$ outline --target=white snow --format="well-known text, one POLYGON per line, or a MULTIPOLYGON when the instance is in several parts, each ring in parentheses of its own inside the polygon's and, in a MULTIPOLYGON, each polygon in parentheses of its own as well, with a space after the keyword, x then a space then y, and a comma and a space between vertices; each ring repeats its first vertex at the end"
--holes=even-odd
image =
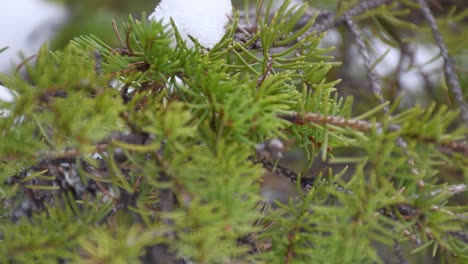
POLYGON ((14 97, 12 93, 7 87, 0 85, 0 101, 11 102, 13 102, 14 97))
MULTIPOLYGON (((30 56, 36 53, 42 44, 52 37, 55 32, 56 28, 66 20, 67 14, 65 7, 61 5, 42 0, 10 0, 1 2, 2 14, 0 17, 0 48, 9 47, 8 49, 0 53, 0 73, 10 73, 20 61, 19 53, 21 53, 26 57, 30 56)), ((0 85, 0 100, 10 102, 14 100, 13 94, 7 87, 0 85)), ((0 114, 7 114, 5 111, 0 109, 0 114)))
MULTIPOLYGON (((279 0, 274 0, 272 4, 272 9, 275 10, 279 9, 283 3, 285 1, 279 0)), ((294 6, 298 6, 304 3, 304 1, 302 0, 291 0, 290 4, 289 5, 290 8, 294 6)), ((267 5, 268 1, 266 1, 265 0, 264 5, 267 5)))
POLYGON ((188 47, 193 47, 194 43, 190 40, 189 35, 197 39, 200 44, 207 48, 211 48, 221 39, 225 32, 225 27, 229 20, 228 16, 232 15, 232 6, 230 0, 200 0, 196 1, 192 0, 162 0, 156 8, 149 18, 157 21, 162 20, 163 23, 169 24, 172 17, 181 36, 186 42, 188 47))
MULTIPOLYGON (((12 93, 9 89, 4 86, 0 85, 0 102, 13 102, 14 98, 13 94, 12 93)), ((0 108, 0 118, 2 118, 10 116, 11 112, 10 110, 0 108)))
POLYGON ((56 28, 65 21, 67 14, 65 7, 61 5, 42 0, 3 0, 0 5, 2 10, 0 18, 0 48, 8 46, 8 49, 0 53, 0 73, 10 73, 15 64, 19 64, 19 52, 22 52, 27 57, 36 53, 42 44, 52 37, 56 28))

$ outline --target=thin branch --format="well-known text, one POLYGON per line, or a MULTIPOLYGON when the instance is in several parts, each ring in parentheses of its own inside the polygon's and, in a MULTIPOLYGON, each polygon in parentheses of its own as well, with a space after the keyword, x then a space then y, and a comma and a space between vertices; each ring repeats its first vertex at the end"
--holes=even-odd
POLYGON ((269 55, 267 59, 266 64, 264 68, 264 71, 261 77, 258 79, 257 84, 257 88, 260 88, 261 84, 262 85, 266 78, 270 76, 273 65, 273 58, 269 55))
MULTIPOLYGON (((375 73, 373 68, 372 68, 370 60, 370 56, 363 37, 363 34, 359 28, 352 19, 349 15, 345 15, 344 18, 346 23, 355 39, 360 52, 364 62, 364 66, 365 66, 372 91, 377 98, 380 104, 384 104, 384 98, 381 86, 378 81, 375 73)), ((389 106, 385 105, 383 110, 386 114, 389 110, 389 106)))
POLYGON ((443 188, 434 190, 430 192, 430 196, 435 196, 443 192, 453 195, 459 194, 467 191, 467 186, 464 184, 459 184, 455 185, 451 185, 445 186, 443 188))
POLYGON ((289 179, 293 183, 300 179, 301 183, 301 187, 305 189, 310 188, 310 186, 312 186, 314 180, 310 178, 300 178, 298 174, 295 172, 287 168, 277 164, 274 164, 270 161, 266 159, 262 158, 257 159, 253 157, 250 157, 249 160, 256 164, 262 164, 263 168, 264 168, 268 171, 289 179))
POLYGON ((18 72, 26 65, 31 61, 35 59, 40 55, 38 54, 34 54, 26 58, 18 65, 17 66, 15 70, 17 71, 15 72, 18 72))
MULTIPOLYGON (((348 119, 342 117, 318 114, 316 113, 308 113, 304 115, 294 112, 291 113, 278 115, 279 118, 283 119, 295 124, 303 125, 313 123, 319 125, 323 125, 327 124, 337 126, 337 127, 348 128, 362 132, 367 133, 371 131, 375 128, 379 131, 382 131, 383 127, 382 123, 376 123, 364 120, 348 119)), ((42 160, 52 160, 74 158, 86 154, 90 154, 107 151, 110 143, 101 143, 83 150, 76 148, 69 148, 64 150, 58 151, 39 152, 36 156, 42 160)), ((468 156, 468 143, 459 141, 437 142, 433 139, 423 138, 421 140, 428 143, 436 143, 442 148, 468 156)), ((130 142, 136 144, 146 145, 143 141, 139 141, 140 139, 138 135, 127 135, 125 138, 121 137, 118 139, 124 142, 130 142)), ((296 173, 287 169, 279 173, 295 182, 298 178, 296 173)), ((391 124, 386 128, 391 132, 399 131, 402 127, 396 124, 391 124)), ((275 166, 269 162, 269 165, 264 164, 271 172, 275 166)), ((282 167, 277 167, 277 173, 281 168, 282 167)))
MULTIPOLYGON (((314 113, 307 113, 303 115, 297 112, 293 112, 289 114, 281 114, 277 116, 280 118, 286 120, 292 123, 301 125, 313 123, 319 125, 324 125, 326 124, 344 128, 349 128, 363 132, 369 132, 376 126, 378 130, 381 130, 382 125, 378 123, 373 123, 364 120, 348 119, 341 117, 337 116, 325 115, 314 113)), ((388 127, 388 131, 398 131, 401 127, 398 125, 393 124, 388 127)))
MULTIPOLYGON (((370 10, 375 9, 392 2, 392 0, 366 0, 368 1, 363 1, 350 8, 341 16, 337 18, 334 12, 313 9, 309 8, 303 17, 298 22, 295 26, 294 30, 302 28, 312 19, 316 18, 315 23, 308 32, 316 32, 318 35, 336 27, 337 26, 345 22, 345 16, 354 17, 365 13, 370 10)), ((240 11, 240 17, 243 21, 238 24, 237 33, 244 34, 250 36, 257 30, 257 25, 252 25, 246 24, 248 20, 244 17, 258 17, 259 15, 257 11, 253 12, 246 12, 240 11)), ((273 17, 273 12, 268 16, 273 17)), ((256 21, 256 19, 250 19, 256 21)))
POLYGON ((352 17, 363 14, 368 11, 390 3, 393 1, 391 0, 369 0, 365 1, 362 1, 356 5, 347 10, 343 15, 338 18, 335 18, 335 14, 332 12, 325 12, 320 15, 317 19, 316 23, 312 26, 312 31, 316 31, 319 35, 320 34, 334 28, 338 25, 345 22, 347 17, 352 17))
POLYGON ((396 239, 394 239, 394 247, 393 247, 396 258, 397 256, 398 262, 400 264, 408 264, 409 262, 405 259, 404 254, 401 248, 399 241, 396 239))
POLYGON ((453 59, 449 54, 447 47, 444 42, 437 25, 436 21, 429 8, 425 0, 417 0, 416 2, 421 5, 421 9, 425 18, 428 22, 433 34, 435 40, 441 52, 441 54, 444 60, 444 69, 447 79, 448 84, 451 89, 460 108, 460 113, 463 121, 467 127, 468 125, 468 108, 464 99, 463 93, 456 73, 455 64, 453 59))
MULTIPOLYGON (((313 123, 319 125, 323 125, 327 124, 343 128, 348 128, 365 133, 371 132, 374 128, 381 133, 384 126, 382 123, 366 121, 365 120, 347 119, 342 117, 318 114, 316 113, 310 113, 302 114, 295 112, 287 114, 281 114, 277 117, 295 124, 302 125, 313 123)), ((420 138, 413 135, 407 135, 410 137, 416 138, 427 143, 437 143, 440 147, 450 149, 451 151, 460 153, 468 157, 468 142, 451 141, 445 142, 436 142, 436 140, 432 138, 420 138)), ((391 124, 386 128, 390 132, 395 132, 401 130, 401 126, 397 124, 391 124)), ((399 143, 397 139, 397 144, 405 144, 406 142, 399 143)), ((406 147, 405 145, 401 147, 406 147)))
POLYGON ((56 151, 40 152, 36 156, 42 160, 53 160, 62 159, 75 158, 82 155, 87 154, 92 154, 94 153, 103 152, 107 150, 109 146, 109 144, 105 143, 104 144, 100 144, 93 146, 90 147, 84 150, 81 150, 77 148, 68 148, 64 150, 60 151, 56 151))
MULTIPOLYGON (((378 81, 375 73, 371 65, 369 53, 364 40, 363 35, 359 28, 354 22, 349 15, 345 14, 344 19, 350 30, 355 39, 364 62, 364 66, 365 66, 372 91, 377 98, 380 103, 383 104, 385 100, 383 94, 382 89, 378 81)), ((421 174, 420 173, 415 164, 414 160, 411 156, 407 148, 407 142, 403 138, 399 137, 396 141, 396 145, 400 147, 408 158, 407 164, 408 162, 412 174, 417 176, 421 174)), ((384 113, 389 113, 389 106, 385 105, 383 109, 384 113)), ((424 183, 421 179, 418 183, 419 187, 424 187, 424 183)))

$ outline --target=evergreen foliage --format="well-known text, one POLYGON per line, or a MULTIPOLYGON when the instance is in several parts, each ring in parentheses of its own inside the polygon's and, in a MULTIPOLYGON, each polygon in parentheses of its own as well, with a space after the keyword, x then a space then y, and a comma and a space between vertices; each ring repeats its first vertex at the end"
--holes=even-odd
MULTIPOLYGON (((301 21, 309 10, 307 5, 290 8, 288 0, 270 17, 270 1, 264 9, 257 5, 256 21, 239 33, 239 16, 233 17, 233 25, 220 43, 209 51, 200 46, 188 49, 171 25, 131 17, 115 32, 123 47, 113 48, 92 35, 77 37, 60 52, 42 48, 34 65, 25 64, 28 77, 0 75, 0 82, 14 92, 15 101, 0 103, 4 115, 0 119, 0 217, 0 262, 5 263, 171 263, 177 261, 199 263, 386 263, 380 250, 392 251, 394 256, 417 261, 429 256, 443 263, 465 263, 468 259, 468 227, 465 183, 468 176, 467 128, 459 118, 460 110, 437 102, 426 108, 401 109, 398 100, 368 107, 360 116, 352 115, 353 99, 340 97, 335 87, 340 80, 329 80, 326 75, 341 64, 318 46, 324 34, 314 34, 315 20, 301 21), (263 174, 268 170, 295 182, 299 194, 287 203, 273 202, 274 207, 260 195, 263 174), (277 162, 282 154, 266 148, 267 155, 259 155, 260 146, 277 139, 285 143, 279 150, 302 149, 308 166, 294 171, 277 162), (309 179, 305 172, 318 160, 332 164, 309 179), (406 252, 401 252, 400 243, 404 243, 406 252)), ((362 13, 361 20, 383 18, 389 23, 410 23, 401 19, 402 11, 388 5, 362 13)), ((356 6, 355 0, 336 13, 337 18, 356 6)), ((417 8, 406 0, 406 8, 417 8)))

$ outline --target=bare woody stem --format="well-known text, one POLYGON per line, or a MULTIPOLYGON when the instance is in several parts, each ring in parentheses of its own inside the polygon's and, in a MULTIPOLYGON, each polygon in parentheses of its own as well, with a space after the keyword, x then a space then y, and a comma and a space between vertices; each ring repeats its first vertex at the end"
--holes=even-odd
MULTIPOLYGON (((364 120, 348 119, 336 116, 327 116, 316 113, 310 113, 302 114, 295 112, 288 114, 280 114, 278 117, 289 122, 300 125, 312 124, 323 125, 327 124, 343 128, 348 128, 365 133, 368 133, 375 129, 381 134, 384 126, 382 123, 366 121, 364 120)), ((452 151, 461 153, 466 156, 468 156, 468 142, 459 141, 437 142, 437 140, 432 138, 421 138, 416 136, 416 138, 426 143, 433 143, 438 145, 442 150, 447 149, 452 151)), ((391 124, 387 126, 387 130, 391 132, 400 131, 402 127, 397 124, 391 124)), ((414 135, 408 135, 406 136, 414 138, 414 135)))

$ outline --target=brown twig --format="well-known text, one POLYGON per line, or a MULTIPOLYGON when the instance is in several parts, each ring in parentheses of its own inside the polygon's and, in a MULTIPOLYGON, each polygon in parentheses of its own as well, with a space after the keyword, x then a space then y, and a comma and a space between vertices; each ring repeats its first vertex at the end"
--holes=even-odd
POLYGON ((271 72, 273 65, 273 58, 270 56, 268 56, 266 63, 265 70, 264 72, 257 82, 257 88, 258 88, 262 85, 265 80, 271 73, 271 72))
MULTIPOLYGON (((287 114, 281 114, 277 117, 295 124, 302 125, 313 123, 319 125, 323 125, 327 124, 343 128, 348 128, 362 132, 367 133, 371 131, 375 128, 378 132, 382 132, 383 124, 376 122, 365 121, 365 120, 348 119, 336 116, 326 116, 321 114, 313 113, 300 114, 296 112, 294 112, 287 114)), ((437 142, 432 138, 418 138, 422 141, 428 143, 437 143, 441 147, 449 149, 454 152, 462 153, 463 155, 468 156, 468 142, 448 141, 450 142, 437 142)), ((388 132, 393 132, 401 130, 401 126, 394 124, 390 124, 387 128, 388 132)), ((411 137, 415 135, 407 135, 411 137)))
POLYGON ((128 47, 124 42, 118 29, 118 27, 115 20, 113 18, 112 20, 112 24, 114 32, 122 48, 127 47, 128 47))
POLYGON ((77 148, 69 148, 61 151, 57 151, 39 152, 36 156, 42 160, 53 160, 62 159, 75 158, 81 155, 87 154, 91 154, 101 152, 103 152, 107 150, 110 144, 104 143, 103 144, 99 144, 95 146, 89 147, 89 148, 85 150, 81 150, 77 148))
POLYGON ((27 65, 30 61, 34 60, 39 54, 34 54, 26 58, 18 65, 17 66, 15 70, 17 71, 15 72, 19 72, 23 66, 27 65))

